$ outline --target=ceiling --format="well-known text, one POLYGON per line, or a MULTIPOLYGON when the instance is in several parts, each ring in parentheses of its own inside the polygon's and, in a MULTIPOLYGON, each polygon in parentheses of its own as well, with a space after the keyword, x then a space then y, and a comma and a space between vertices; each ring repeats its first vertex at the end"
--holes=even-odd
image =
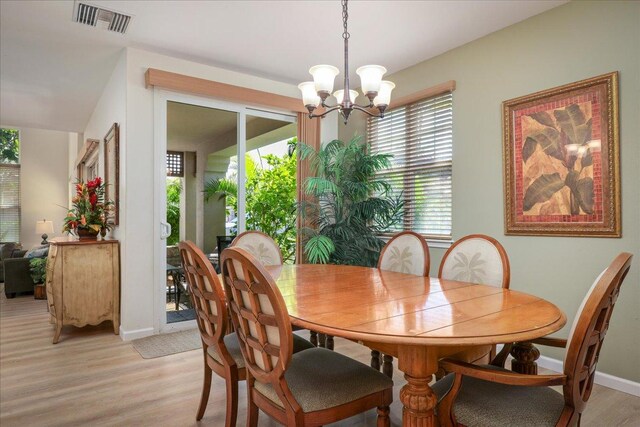
MULTIPOLYGON (((124 47, 135 47, 294 84, 310 78, 307 71, 310 66, 321 63, 333 64, 343 70, 342 33, 342 13, 339 1, 86 1, 88 3, 134 16, 125 36, 72 22, 73 1, 4 1, 0 2, 0 124, 82 132, 124 47)), ((349 4, 350 60, 352 74, 357 66, 374 63, 386 66, 390 73, 400 70, 562 4, 568 0, 476 1, 353 1, 349 4)))
MULTIPOLYGON (((169 101, 167 107, 167 146, 168 150, 191 151, 196 151, 201 144, 208 144, 208 149, 217 155, 226 156, 235 155, 237 140, 237 113, 223 110, 169 101)), ((296 135, 296 127, 285 121, 246 115, 246 127, 247 151, 296 135)))

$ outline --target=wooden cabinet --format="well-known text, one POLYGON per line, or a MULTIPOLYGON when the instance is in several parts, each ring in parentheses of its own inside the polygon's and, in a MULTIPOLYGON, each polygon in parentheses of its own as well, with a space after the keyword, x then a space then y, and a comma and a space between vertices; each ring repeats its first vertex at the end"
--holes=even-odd
POLYGON ((69 240, 65 238, 51 240, 47 266, 46 291, 50 314, 55 327, 53 342, 57 344, 63 325, 71 325, 79 327, 98 324, 108 320, 112 321, 115 335, 119 333, 120 297, 120 279, 119 242, 115 240, 87 241, 69 240))

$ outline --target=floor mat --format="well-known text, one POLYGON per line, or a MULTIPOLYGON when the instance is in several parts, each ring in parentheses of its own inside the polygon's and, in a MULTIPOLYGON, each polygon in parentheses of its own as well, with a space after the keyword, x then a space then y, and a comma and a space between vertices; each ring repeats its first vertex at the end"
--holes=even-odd
POLYGON ((198 329, 192 329, 190 330, 157 335, 133 340, 132 344, 135 350, 145 359, 155 358, 192 350, 201 349, 202 343, 198 329))

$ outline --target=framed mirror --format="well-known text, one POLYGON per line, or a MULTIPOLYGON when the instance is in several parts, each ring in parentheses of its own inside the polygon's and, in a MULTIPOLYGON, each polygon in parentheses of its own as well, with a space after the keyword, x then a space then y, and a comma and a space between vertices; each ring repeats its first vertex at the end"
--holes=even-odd
POLYGON ((105 200, 111 200, 113 203, 113 207, 107 219, 108 222, 114 225, 119 225, 119 125, 115 122, 106 135, 104 139, 105 183, 106 183, 105 200))

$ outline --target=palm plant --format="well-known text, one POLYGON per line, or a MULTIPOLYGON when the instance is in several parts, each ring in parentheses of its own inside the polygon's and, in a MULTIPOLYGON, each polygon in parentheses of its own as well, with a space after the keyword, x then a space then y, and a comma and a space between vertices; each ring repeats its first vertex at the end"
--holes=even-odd
POLYGON ((392 155, 386 154, 371 154, 368 145, 360 141, 362 137, 357 136, 347 143, 337 140, 332 141, 318 150, 304 144, 299 144, 300 158, 309 160, 311 168, 316 176, 308 178, 304 184, 305 193, 309 200, 300 201, 300 210, 305 226, 301 231, 303 238, 305 254, 310 262, 370 266, 375 266, 384 243, 380 238, 380 234, 402 221, 403 202, 401 196, 393 197, 390 186, 386 181, 376 176, 376 172, 389 168, 392 155))

